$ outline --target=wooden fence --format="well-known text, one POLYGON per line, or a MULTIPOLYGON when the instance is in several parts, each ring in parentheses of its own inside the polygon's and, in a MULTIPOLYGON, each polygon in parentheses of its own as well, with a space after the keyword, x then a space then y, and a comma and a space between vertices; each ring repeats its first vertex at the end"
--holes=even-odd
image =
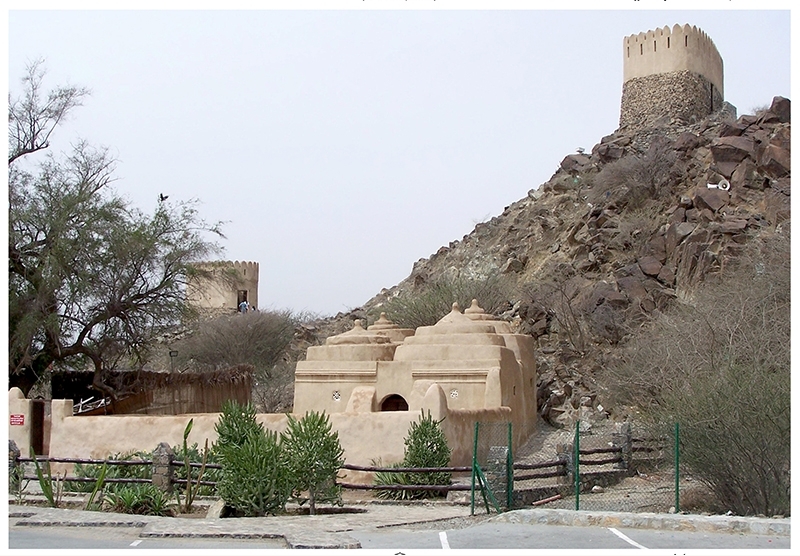
MULTIPOLYGON (((161 460, 106 460, 71 458, 36 457, 35 461, 45 463, 56 463, 90 465, 129 466, 151 466, 156 480, 131 477, 123 478, 109 477, 103 482, 110 483, 155 483, 170 489, 172 485, 185 485, 188 479, 175 477, 175 470, 186 468, 185 462, 173 458, 173 453, 161 454, 161 460)), ((615 464, 621 469, 628 469, 630 465, 630 453, 640 453, 648 455, 663 451, 663 446, 658 445, 644 439, 633 439, 632 448, 628 451, 618 445, 606 448, 583 449, 579 451, 580 456, 595 456, 609 454, 614 454, 607 458, 588 457, 579 459, 579 468, 615 464)), ((561 477, 568 477, 573 471, 569 458, 562 454, 557 460, 533 463, 513 463, 514 471, 534 471, 553 468, 553 470, 535 473, 515 473, 513 477, 514 482, 561 477)), ((403 485, 399 484, 387 485, 338 483, 342 488, 354 490, 403 490, 416 491, 423 490, 447 492, 471 490, 471 484, 429 485, 403 485)), ((382 473, 470 473, 473 468, 468 466, 456 467, 415 468, 364 466, 345 464, 340 469, 356 471, 382 473)), ((34 462, 34 458, 21 457, 14 446, 9 453, 9 473, 13 473, 21 465, 34 462)), ((57 479, 64 482, 97 482, 95 477, 64 476, 57 479)), ((217 486, 215 481, 192 482, 204 486, 217 486)), ((37 475, 22 475, 18 478, 24 480, 37 480, 37 475)), ((222 469, 222 465, 207 463, 205 469, 222 469)), ((190 462, 190 468, 200 468, 203 464, 196 462, 190 462)))

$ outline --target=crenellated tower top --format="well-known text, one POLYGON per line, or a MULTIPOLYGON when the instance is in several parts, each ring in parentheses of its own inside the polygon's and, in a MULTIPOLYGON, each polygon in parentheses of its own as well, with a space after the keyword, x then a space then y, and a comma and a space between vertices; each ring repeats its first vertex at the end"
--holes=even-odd
POLYGON ((258 295, 259 263, 246 261, 213 261, 197 263, 193 266, 204 272, 191 278, 187 287, 187 301, 196 308, 207 310, 215 310, 236 311, 241 302, 245 301, 252 307, 258 307, 258 295))
POLYGON ((724 98, 723 75, 723 61, 712 40, 704 31, 688 24, 682 26, 675 24, 671 30, 668 26, 628 36, 623 41, 624 52, 623 77, 624 81, 649 75, 686 70, 696 73, 704 77, 715 86, 724 98))

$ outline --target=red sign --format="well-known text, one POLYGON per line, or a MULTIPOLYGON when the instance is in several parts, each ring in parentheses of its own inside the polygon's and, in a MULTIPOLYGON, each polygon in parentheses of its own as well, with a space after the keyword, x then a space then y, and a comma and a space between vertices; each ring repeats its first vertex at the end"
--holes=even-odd
POLYGON ((24 425, 25 423, 25 415, 23 414, 11 414, 10 417, 10 425, 24 425))

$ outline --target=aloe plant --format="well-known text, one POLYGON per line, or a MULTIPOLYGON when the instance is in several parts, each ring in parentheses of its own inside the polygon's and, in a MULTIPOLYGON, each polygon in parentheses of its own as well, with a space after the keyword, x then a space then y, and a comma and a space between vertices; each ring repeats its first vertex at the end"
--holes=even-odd
POLYGON ((94 503, 95 498, 98 492, 103 488, 108 467, 107 463, 104 463, 101 468, 93 489, 83 509, 89 510, 93 509, 94 503))
POLYGON ((208 453, 208 439, 206 439, 202 457, 201 466, 197 478, 193 480, 190 462, 190 452, 188 446, 188 438, 193 426, 193 419, 190 419, 183 433, 183 443, 184 465, 186 477, 185 498, 184 503, 181 502, 180 493, 176 492, 178 504, 178 509, 183 513, 191 513, 194 501, 206 468, 208 453), (192 488, 194 483, 196 488, 192 488))
POLYGON ((50 464, 46 461, 46 478, 43 472, 32 446, 30 452, 35 465, 37 477, 42 492, 51 507, 56 508, 60 505, 63 488, 63 477, 56 476, 55 482, 52 475, 50 464))

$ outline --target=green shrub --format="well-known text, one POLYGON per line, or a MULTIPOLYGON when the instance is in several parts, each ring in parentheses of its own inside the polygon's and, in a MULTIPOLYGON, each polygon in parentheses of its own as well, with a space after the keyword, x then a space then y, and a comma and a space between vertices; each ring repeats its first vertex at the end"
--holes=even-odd
POLYGON ((282 461, 285 468, 292 491, 292 496, 302 504, 308 500, 311 515, 316 514, 316 502, 326 502, 341 505, 341 487, 335 483, 338 471, 344 463, 343 450, 340 444, 337 432, 332 432, 328 417, 325 413, 307 412, 300 421, 289 415, 287 429, 281 436, 282 461))
POLYGON ((255 411, 251 403, 243 406, 233 401, 224 403, 222 414, 215 428, 218 435, 218 441, 214 447, 222 467, 222 477, 218 485, 218 493, 235 515, 249 517, 271 514, 284 510, 290 489, 281 462, 281 453, 277 434, 271 431, 267 431, 255 420, 255 411))
POLYGON ((498 274, 493 274, 480 279, 441 277, 423 285, 411 292, 404 293, 387 301, 376 310, 385 312, 388 318, 401 327, 414 328, 433 325, 452 310, 452 303, 457 302, 462 310, 469 307, 473 299, 477 299, 483 309, 489 314, 494 314, 507 306, 511 294, 512 288, 507 279, 498 274))
MULTIPOLYGON (((413 422, 404 441, 405 447, 404 458, 401 464, 397 464, 392 467, 415 468, 439 468, 449 466, 451 453, 440 421, 434 420, 429 411, 427 415, 423 411, 418 422, 413 422)), ((396 484, 409 485, 449 485, 451 481, 451 472, 384 472, 376 474, 375 484, 384 485, 396 484)), ((430 490, 378 490, 378 496, 387 499, 412 499, 432 497, 440 495, 442 491, 430 490)))
MULTIPOLYGON (((406 486, 418 484, 414 480, 415 473, 381 471, 375 473, 374 484, 381 486, 393 486, 391 485, 406 486)), ((376 491, 376 496, 381 499, 398 500, 412 500, 419 491, 382 489, 376 491)), ((394 469, 404 467, 403 462, 393 464, 388 467, 394 469)), ((379 459, 371 462, 374 467, 382 467, 382 461, 379 459)))

